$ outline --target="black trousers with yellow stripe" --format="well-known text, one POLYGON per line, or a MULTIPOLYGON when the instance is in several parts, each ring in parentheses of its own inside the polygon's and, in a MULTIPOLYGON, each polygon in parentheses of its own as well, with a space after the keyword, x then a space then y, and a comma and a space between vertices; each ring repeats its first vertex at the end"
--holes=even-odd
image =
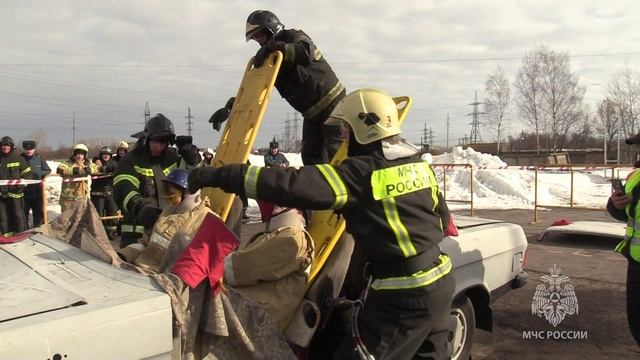
POLYGON ((627 278, 626 284, 627 292, 626 296, 627 298, 627 314, 628 324, 632 335, 635 341, 640 345, 640 262, 635 261, 629 257, 628 259, 627 278))
MULTIPOLYGON (((448 359, 451 355, 447 345, 452 296, 454 289, 454 281, 451 273, 427 286, 411 289, 370 291, 358 319, 358 327, 361 337, 369 352, 377 359, 448 359)), ((333 359, 359 359, 355 350, 355 341, 350 337, 343 342, 333 359)))
POLYGON ((26 230, 26 225, 24 211, 24 200, 22 197, 18 198, 7 196, 2 196, 0 199, 0 235, 5 236, 11 236, 16 233, 22 232, 26 230))

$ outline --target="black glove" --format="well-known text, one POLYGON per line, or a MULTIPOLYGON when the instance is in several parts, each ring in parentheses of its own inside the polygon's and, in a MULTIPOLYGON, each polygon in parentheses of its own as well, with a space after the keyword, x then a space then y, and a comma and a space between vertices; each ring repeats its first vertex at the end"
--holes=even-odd
POLYGON ((184 146, 188 144, 192 144, 193 142, 192 136, 182 135, 178 135, 180 136, 176 136, 175 142, 177 149, 181 149, 184 146))
POLYGON ((271 53, 278 50, 284 53, 285 47, 285 43, 281 41, 276 41, 272 37, 268 42, 259 49, 256 54, 254 60, 254 66, 257 68, 261 67, 264 62, 271 53))
POLYGON ((188 165, 197 165, 201 159, 200 156, 198 147, 192 144, 185 144, 180 148, 179 153, 188 165))
POLYGON ((138 210, 136 218, 137 223, 143 226, 147 230, 152 229, 154 225, 158 219, 162 209, 150 203, 146 203, 138 210))
POLYGON ((219 173, 217 168, 207 166, 205 167, 200 167, 195 169, 190 173, 188 178, 189 188, 189 192, 193 194, 203 187, 217 187, 221 184, 221 180, 219 177, 219 173))
POLYGON ((214 130, 219 131, 223 122, 226 121, 229 116, 235 100, 235 97, 230 97, 224 107, 219 109, 210 117, 209 122, 212 123, 214 130))

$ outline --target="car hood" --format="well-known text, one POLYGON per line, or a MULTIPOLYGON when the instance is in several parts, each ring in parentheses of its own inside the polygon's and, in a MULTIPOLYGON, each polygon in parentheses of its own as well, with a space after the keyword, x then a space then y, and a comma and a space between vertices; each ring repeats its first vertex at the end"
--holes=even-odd
POLYGON ((109 264, 97 259, 66 243, 40 235, 33 235, 23 241, 0 245, 0 318, 0 322, 72 306, 110 301, 115 299, 134 296, 150 291, 159 292, 159 288, 147 277, 115 268, 109 264))

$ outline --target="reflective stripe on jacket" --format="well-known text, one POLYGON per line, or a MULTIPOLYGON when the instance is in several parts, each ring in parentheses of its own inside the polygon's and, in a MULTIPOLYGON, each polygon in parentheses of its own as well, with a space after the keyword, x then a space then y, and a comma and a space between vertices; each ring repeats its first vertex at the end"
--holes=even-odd
POLYGON ((439 190, 432 168, 417 156, 391 160, 386 159, 380 154, 374 153, 370 155, 350 157, 338 166, 323 164, 298 168, 266 168, 236 164, 217 168, 221 173, 219 177, 223 182, 220 186, 224 191, 239 193, 245 192, 247 196, 273 202, 283 206, 317 210, 334 209, 345 217, 347 231, 358 241, 366 260, 373 264, 402 263, 407 259, 420 255, 426 258, 423 271, 412 274, 406 273, 401 277, 413 277, 409 281, 397 284, 397 279, 391 278, 390 282, 379 285, 381 289, 397 289, 426 286, 450 272, 450 260, 441 253, 438 245, 443 237, 441 217, 444 211, 449 215, 439 190))
POLYGON ((139 200, 144 199, 150 200, 157 206, 163 207, 159 196, 161 192, 162 180, 169 172, 177 167, 179 157, 175 151, 168 149, 159 157, 152 157, 149 152, 146 146, 142 145, 137 147, 120 160, 114 174, 113 183, 114 197, 119 209, 135 218, 137 209, 136 211, 134 204, 139 200))
POLYGON ((78 163, 70 159, 62 162, 58 166, 56 172, 65 179, 87 178, 83 181, 63 181, 61 189, 60 199, 65 200, 77 200, 85 198, 88 196, 89 188, 88 184, 89 178, 87 176, 98 173, 98 166, 85 159, 82 163, 78 163))
MULTIPOLYGON (((31 178, 31 169, 27 161, 13 150, 7 154, 0 154, 0 180, 6 180, 29 179, 31 178)), ((14 198, 22 198, 25 185, 0 185, 0 196, 14 198)))
MULTIPOLYGON (((625 236, 625 238, 616 246, 615 251, 619 252, 624 254, 627 247, 628 247, 628 254, 630 258, 640 263, 640 201, 636 201, 632 202, 625 207, 625 212, 627 215, 627 226, 625 236)), ((628 176, 625 186, 625 194, 632 194, 635 187, 640 185, 640 171, 636 170, 628 176)))

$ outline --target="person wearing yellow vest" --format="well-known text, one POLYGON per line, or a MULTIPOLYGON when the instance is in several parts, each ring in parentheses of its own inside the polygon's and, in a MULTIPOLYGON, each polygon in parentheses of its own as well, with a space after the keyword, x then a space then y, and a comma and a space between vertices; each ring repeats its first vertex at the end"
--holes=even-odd
POLYGON ((76 144, 73 149, 73 155, 66 161, 61 162, 58 166, 56 172, 63 177, 63 181, 61 190, 60 199, 61 211, 63 212, 69 209, 76 201, 87 198, 89 195, 88 176, 94 174, 98 173, 98 166, 87 159, 88 151, 88 147, 83 144, 76 144))
MULTIPOLYGON (((640 345, 640 201, 640 160, 634 164, 635 169, 627 177, 624 187, 624 192, 615 192, 609 199, 607 205, 607 209, 610 215, 619 220, 628 222, 625 237, 614 249, 625 256, 628 261, 626 286, 627 306, 627 317, 630 330, 636 342, 640 345)), ((640 132, 636 135, 625 140, 627 145, 640 145, 640 132)))
POLYGON ((368 293, 361 308, 354 334, 360 336, 347 337, 333 356, 337 359, 349 359, 358 354, 379 359, 411 359, 418 354, 425 357, 442 359, 450 357, 447 344, 449 329, 449 317, 454 287, 451 259, 438 248, 443 236, 442 210, 447 206, 440 193, 435 174, 429 164, 421 160, 419 149, 401 137, 396 104, 388 94, 376 89, 361 89, 348 95, 338 103, 327 121, 333 125, 342 124, 349 129, 349 157, 338 165, 322 164, 310 165, 299 168, 261 167, 244 164, 234 164, 217 167, 205 167, 194 170, 189 177, 190 192, 205 186, 219 187, 225 191, 277 203, 283 206, 315 210, 332 209, 342 215, 346 221, 346 231, 350 233, 362 250, 370 278, 368 293))

